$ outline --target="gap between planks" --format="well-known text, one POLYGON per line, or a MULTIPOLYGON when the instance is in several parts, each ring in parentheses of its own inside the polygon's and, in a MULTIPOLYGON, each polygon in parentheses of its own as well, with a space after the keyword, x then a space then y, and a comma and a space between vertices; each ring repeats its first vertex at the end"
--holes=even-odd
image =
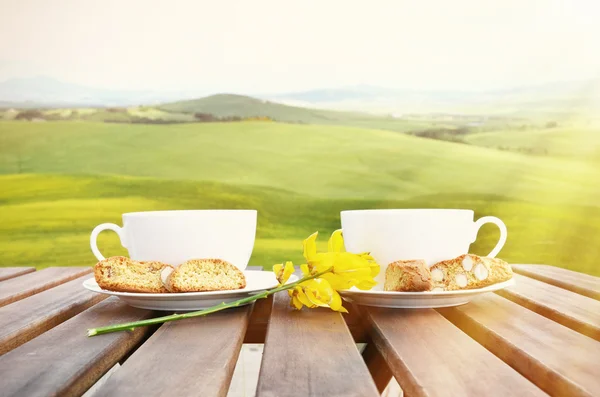
POLYGON ((0 282, 26 274, 33 272, 36 270, 34 267, 0 267, 0 282))
POLYGON ((52 288, 92 272, 92 268, 88 267, 53 267, 23 275, 19 277, 3 281, 0 285, 0 307, 7 305, 52 288))

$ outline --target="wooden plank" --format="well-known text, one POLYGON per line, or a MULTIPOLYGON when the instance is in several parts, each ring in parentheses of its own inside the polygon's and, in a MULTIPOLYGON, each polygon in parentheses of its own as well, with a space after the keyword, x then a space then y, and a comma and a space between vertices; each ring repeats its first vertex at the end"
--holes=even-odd
POLYGON ((257 396, 270 397, 291 395, 300 396, 379 396, 378 391, 341 315, 328 309, 305 309, 299 312, 289 307, 289 298, 286 292, 276 294, 266 339, 261 366, 257 391, 257 396))
POLYGON ((272 308, 272 296, 266 297, 268 298, 258 300, 254 304, 247 331, 245 335, 244 343, 262 344, 265 342, 266 334, 272 308))
POLYGON ((569 328, 600 341, 600 301, 527 277, 520 275, 515 275, 516 285, 497 292, 498 294, 569 328))
POLYGON ((517 265, 512 265, 513 270, 518 273, 577 293, 600 301, 600 278, 586 274, 552 266, 544 265, 530 265, 521 264, 517 265))
MULTIPOLYGON (((255 303, 246 335, 243 343, 264 343, 272 309, 272 295, 267 298, 259 300, 255 303)), ((344 313, 343 317, 356 343, 366 343, 368 339, 366 330, 364 324, 357 311, 351 305, 347 305, 348 313, 344 313)))
POLYGON ((373 342, 369 340, 362 354, 363 358, 372 377, 380 394, 383 393, 393 376, 392 372, 387 363, 373 342))
POLYGON ((108 334, 89 338, 86 334, 87 329, 96 326, 108 325, 144 319, 156 314, 148 310, 132 308, 115 297, 111 297, 23 345, 0 357, 0 372, 2 376, 2 388, 0 393, 4 396, 80 396, 98 380, 130 350, 136 346, 151 330, 147 327, 139 328, 131 331, 108 334))
POLYGON ((407 309, 363 308, 367 319, 372 324, 371 336, 375 345, 385 359, 405 394, 409 396, 541 396, 546 394, 432 309, 417 310, 407 309))
POLYGON ((353 304, 346 303, 345 306, 349 313, 343 313, 342 315, 356 343, 370 343, 370 338, 368 335, 368 328, 366 323, 358 306, 353 304))
POLYGON ((163 324, 139 349, 134 352, 97 392, 93 397, 108 396, 113 397, 122 396, 226 396, 248 324, 252 307, 245 306, 200 317, 163 324))
POLYGON ((83 288, 82 283, 88 276, 87 275, 22 300, 0 308, 0 355, 5 353, 19 346, 61 323, 106 298, 106 296, 89 291, 83 288))
POLYGON ((600 354, 600 343, 576 332, 500 296, 493 294, 487 294, 466 305, 438 310, 443 315, 500 358, 525 376, 545 391, 554 396, 600 396, 600 378, 598 374, 598 365, 600 354))
POLYGON ((34 272, 36 268, 32 267, 0 267, 0 281, 2 281, 23 275, 29 273, 34 272))
POLYGON ((55 267, 45 269, 3 282, 0 286, 0 307, 4 306, 40 292, 51 288, 92 272, 92 267, 55 267))

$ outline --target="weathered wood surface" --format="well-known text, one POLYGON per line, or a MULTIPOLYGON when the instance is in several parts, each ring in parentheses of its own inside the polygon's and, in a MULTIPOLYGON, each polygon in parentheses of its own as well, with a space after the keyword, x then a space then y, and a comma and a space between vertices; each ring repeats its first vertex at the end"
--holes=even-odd
POLYGON ((34 267, 0 267, 0 281, 8 280, 9 279, 20 276, 29 273, 36 271, 34 267))
POLYGON ((576 332, 496 294, 487 294, 463 306, 437 310, 470 336, 548 393, 554 396, 600 396, 600 377, 598 371, 600 352, 600 342, 576 332))
POLYGON ((266 339, 257 390, 257 396, 268 397, 291 396, 359 396, 363 397, 380 395, 367 368, 341 315, 328 309, 305 309, 298 312, 289 306, 289 298, 286 292, 276 294, 266 339))
POLYGON ((56 267, 52 268, 48 268, 5 281, 0 284, 0 307, 4 306, 27 297, 77 278, 92 271, 90 267, 56 267))
POLYGON ((89 328, 139 320, 151 317, 154 313, 148 310, 132 308, 121 302, 115 297, 111 297, 32 340, 0 357, 1 390, 0 395, 5 396, 80 396, 98 380, 107 371, 140 342, 149 331, 148 327, 89 338, 86 333, 89 328))
POLYGON ((364 308, 364 313, 372 325, 371 336, 376 346, 386 361, 406 396, 542 396, 546 394, 528 380, 448 321, 433 309, 416 310, 407 309, 364 308))
POLYGON ((511 265, 514 271, 529 277, 537 279, 546 283, 560 287, 600 301, 600 278, 586 274, 552 266, 544 265, 532 265, 520 264, 518 265, 511 265))
POLYGON ((212 314, 208 316, 183 320, 164 324, 137 350, 121 366, 94 395, 94 397, 139 396, 226 396, 248 324, 252 307, 246 306, 212 314))
POLYGON ((516 285, 497 292, 498 294, 569 328, 600 341, 600 301, 524 276, 516 274, 515 276, 516 285))
POLYGON ((89 291, 82 287, 82 283, 88 276, 86 275, 53 288, 0 308, 0 355, 7 352, 34 338, 106 298, 106 296, 89 291))

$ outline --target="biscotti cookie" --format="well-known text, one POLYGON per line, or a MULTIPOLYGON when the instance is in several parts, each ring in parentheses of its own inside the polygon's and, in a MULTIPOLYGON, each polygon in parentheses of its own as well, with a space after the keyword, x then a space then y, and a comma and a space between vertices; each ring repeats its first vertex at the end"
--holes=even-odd
POLYGON ((389 291, 410 292, 429 291, 433 286, 431 275, 430 271, 425 261, 421 260, 405 260, 394 262, 388 265, 385 275, 384 291, 389 291))
POLYGON ((173 268, 169 265, 154 261, 144 262, 136 261, 125 257, 119 256, 104 259, 96 264, 94 268, 94 272, 95 280, 102 289, 114 291, 127 292, 156 293, 165 293, 169 291, 164 286, 161 279, 161 271, 166 268, 173 268))
POLYGON ((232 290, 245 288, 246 284, 244 273, 231 263, 218 259, 196 259, 186 261, 174 269, 165 269, 162 274, 163 283, 168 290, 172 292, 196 292, 226 290, 232 290))
POLYGON ((463 289, 471 289, 480 288, 508 280, 512 278, 513 274, 512 269, 508 263, 500 259, 496 258, 481 257, 471 254, 465 254, 453 259, 439 262, 433 265, 430 269, 434 286, 433 290, 447 291, 463 289))

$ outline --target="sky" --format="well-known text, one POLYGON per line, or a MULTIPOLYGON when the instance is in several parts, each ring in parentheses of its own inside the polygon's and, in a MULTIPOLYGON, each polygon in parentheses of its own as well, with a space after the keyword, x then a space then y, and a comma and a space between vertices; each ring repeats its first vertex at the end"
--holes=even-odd
POLYGON ((420 1, 334 0, 171 1, 0 0, 0 81, 10 78, 46 75, 65 81, 106 89, 196 90, 250 93, 274 93, 362 85, 412 89, 477 91, 600 77, 600 1, 508 0, 424 0, 420 1))

